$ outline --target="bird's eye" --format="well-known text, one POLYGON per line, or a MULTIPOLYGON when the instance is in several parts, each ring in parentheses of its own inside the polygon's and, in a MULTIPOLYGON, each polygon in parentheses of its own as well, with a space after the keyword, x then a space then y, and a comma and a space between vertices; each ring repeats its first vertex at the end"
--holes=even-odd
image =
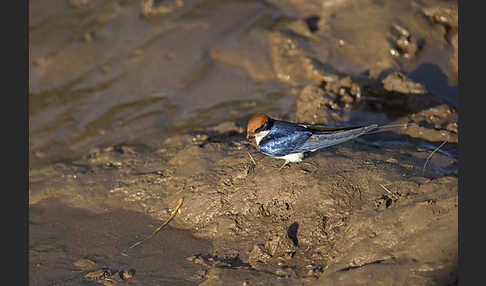
POLYGON ((261 131, 267 130, 268 124, 268 122, 265 122, 262 126, 256 129, 254 133, 257 133, 261 131))

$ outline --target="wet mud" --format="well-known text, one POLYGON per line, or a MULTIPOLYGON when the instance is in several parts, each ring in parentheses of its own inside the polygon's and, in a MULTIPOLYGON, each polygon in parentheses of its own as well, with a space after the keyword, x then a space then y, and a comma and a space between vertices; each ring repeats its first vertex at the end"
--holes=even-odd
POLYGON ((29 249, 30 253, 29 262, 32 266, 29 272, 30 285, 97 285, 96 283, 107 285, 133 281, 140 283, 153 285, 160 284, 192 285, 199 280, 202 267, 190 262, 185 258, 196 253, 209 253, 212 248, 211 242, 195 238, 190 232, 171 228, 164 229, 166 235, 157 236, 143 244, 143 248, 133 250, 136 255, 124 255, 124 251, 131 242, 149 234, 158 223, 155 219, 142 213, 120 209, 112 209, 97 213, 92 212, 86 208, 71 207, 56 199, 49 199, 29 207, 29 249))
POLYGON ((315 1, 123 0, 89 1, 29 1, 30 22, 29 171, 29 278, 31 285, 442 285, 457 284, 458 200, 458 134, 457 3, 452 1, 315 1), (279 171, 282 162, 258 152, 254 142, 246 139, 246 120, 259 111, 277 119, 337 126, 380 124, 394 127, 307 155, 301 163, 291 163, 279 171), (185 200, 170 224, 151 239, 131 249, 127 247, 149 235, 169 217, 181 198, 185 200))

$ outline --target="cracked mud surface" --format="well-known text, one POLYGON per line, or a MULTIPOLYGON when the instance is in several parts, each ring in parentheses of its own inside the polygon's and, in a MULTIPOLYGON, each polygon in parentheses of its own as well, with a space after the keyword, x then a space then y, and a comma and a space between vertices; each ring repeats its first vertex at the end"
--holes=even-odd
POLYGON ((32 0, 30 4, 30 84, 29 277, 31 285, 366 285, 455 285, 457 281, 458 202, 457 3, 450 1, 415 1, 407 4, 395 1, 274 1, 148 1, 32 0), (265 112, 273 118, 326 125, 403 124, 384 132, 372 134, 307 155, 301 163, 292 163, 279 171, 282 161, 261 154, 246 138, 246 121, 256 112, 265 112), (181 197, 185 201, 173 221, 155 237, 126 252, 127 246, 145 237, 168 218, 181 197))

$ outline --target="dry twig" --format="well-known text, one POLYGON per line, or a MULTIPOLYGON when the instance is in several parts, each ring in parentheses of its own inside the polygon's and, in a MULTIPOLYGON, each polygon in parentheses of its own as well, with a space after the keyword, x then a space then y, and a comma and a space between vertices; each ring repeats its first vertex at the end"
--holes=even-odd
POLYGON ((252 156, 250 152, 247 152, 250 158, 256 167, 256 162, 252 156))
POLYGON ((379 184, 382 188, 397 200, 398 198, 398 196, 392 192, 387 188, 383 185, 381 184, 379 184))
POLYGON ((425 163, 424 164, 422 173, 426 172, 425 171, 425 169, 429 161, 435 152, 437 152, 441 147, 445 145, 448 141, 443 141, 440 145, 429 154, 427 158, 425 163))
POLYGON ((178 204, 174 210, 172 212, 169 218, 162 224, 156 229, 155 229, 151 235, 133 244, 129 247, 128 246, 127 250, 139 245, 155 236, 155 235, 173 219, 182 205, 184 199, 182 198, 181 198, 178 203, 178 204))

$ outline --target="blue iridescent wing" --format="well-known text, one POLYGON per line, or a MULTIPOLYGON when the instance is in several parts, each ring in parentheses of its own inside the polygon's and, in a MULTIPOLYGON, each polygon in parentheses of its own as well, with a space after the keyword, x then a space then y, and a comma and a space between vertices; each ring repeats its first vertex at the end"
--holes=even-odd
POLYGON ((378 126, 374 124, 374 125, 352 128, 343 128, 342 130, 336 129, 332 131, 313 131, 313 134, 302 144, 298 147, 296 151, 301 152, 313 151, 318 149, 327 147, 345 142, 354 139, 371 131, 375 130, 378 126))
POLYGON ((264 153, 274 156, 284 156, 293 153, 297 153, 302 151, 296 151, 301 146, 312 136, 312 131, 299 131, 297 132, 271 132, 266 136, 262 140, 259 145, 259 149, 264 153))

